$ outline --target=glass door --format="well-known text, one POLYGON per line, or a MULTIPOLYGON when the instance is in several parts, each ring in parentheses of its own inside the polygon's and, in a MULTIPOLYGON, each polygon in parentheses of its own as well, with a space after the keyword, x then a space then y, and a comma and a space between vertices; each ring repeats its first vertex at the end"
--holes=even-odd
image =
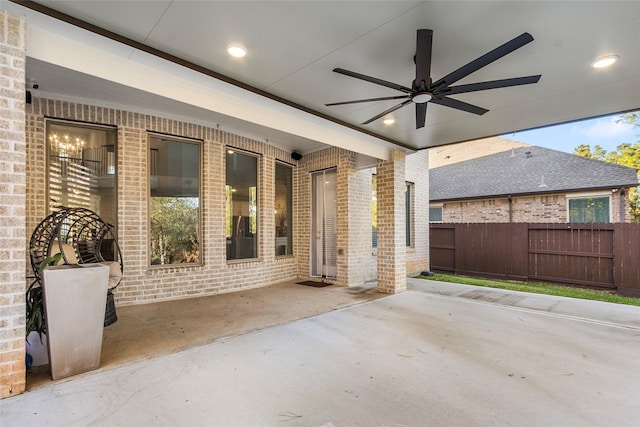
POLYGON ((312 223, 311 238, 310 277, 320 277, 335 278, 337 271, 336 255, 337 249, 337 228, 336 195, 336 169, 326 170, 312 174, 312 223))

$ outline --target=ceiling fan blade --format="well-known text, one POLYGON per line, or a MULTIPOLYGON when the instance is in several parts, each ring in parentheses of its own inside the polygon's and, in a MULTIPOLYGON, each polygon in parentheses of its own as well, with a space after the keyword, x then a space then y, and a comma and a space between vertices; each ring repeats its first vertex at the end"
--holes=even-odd
POLYGON ((419 29, 417 32, 416 55, 415 61, 416 67, 416 78, 414 84, 414 90, 427 90, 430 86, 430 73, 431 65, 432 47, 433 31, 426 29, 419 29))
POLYGON ((456 70, 435 82, 432 86, 434 89, 439 86, 448 86, 489 64, 497 60, 523 46, 534 40, 532 36, 526 32, 502 45, 456 70))
POLYGON ((537 83, 541 77, 541 75, 531 76, 505 79, 490 81, 455 86, 453 87, 445 87, 440 90, 435 90, 433 94, 442 95, 448 95, 472 92, 477 91, 500 88, 537 83))
POLYGON ((399 95, 401 96, 396 96, 384 97, 365 99, 349 101, 340 102, 332 103, 325 104, 325 106, 330 106, 343 105, 359 103, 390 100, 399 99, 405 99, 409 97, 409 95, 399 95))
POLYGON ((412 93, 412 89, 406 87, 401 85, 376 78, 362 74, 354 72, 340 68, 336 68, 332 70, 337 73, 338 73, 359 79, 390 88, 400 91, 408 93, 412 93))
POLYGON ((362 123, 362 125, 368 124, 384 116, 405 106, 412 102, 411 99, 409 99, 395 106, 390 108, 379 114, 362 123))
POLYGON ((425 126, 426 116, 427 106, 427 102, 423 103, 415 103, 416 109, 415 108, 416 113, 416 129, 422 128, 425 126))
POLYGON ((470 104, 451 98, 445 97, 440 98, 433 98, 429 102, 468 112, 473 114, 482 115, 489 111, 489 110, 470 104))

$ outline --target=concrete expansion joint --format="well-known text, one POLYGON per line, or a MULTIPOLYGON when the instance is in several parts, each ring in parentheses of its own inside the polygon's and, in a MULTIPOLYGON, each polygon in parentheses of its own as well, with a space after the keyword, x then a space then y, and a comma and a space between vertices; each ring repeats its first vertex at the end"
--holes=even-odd
MULTIPOLYGON (((438 298, 460 300, 465 300, 471 303, 478 304, 496 306, 511 310, 532 313, 582 322, 636 331, 640 331, 640 325, 628 324, 599 319, 584 317, 572 314, 568 314, 550 311, 559 304, 557 302, 548 307, 542 308, 536 308, 517 306, 512 303, 486 300, 470 297, 467 293, 451 295, 445 295, 434 293, 432 295, 438 298)), ((519 302, 527 296, 518 299, 519 302)), ((414 292, 423 293, 422 291, 412 291, 414 292)))

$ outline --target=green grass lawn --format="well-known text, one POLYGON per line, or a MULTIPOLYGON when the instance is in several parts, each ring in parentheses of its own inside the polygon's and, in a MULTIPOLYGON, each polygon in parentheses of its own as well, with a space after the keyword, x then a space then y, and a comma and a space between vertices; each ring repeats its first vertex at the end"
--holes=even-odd
POLYGON ((442 273, 437 273, 433 276, 418 276, 418 278, 439 281, 503 289, 515 291, 527 292, 559 296, 601 301, 613 303, 633 305, 640 306, 640 298, 636 298, 617 295, 615 292, 603 290, 597 290, 573 287, 546 283, 530 282, 520 282, 488 279, 442 273))

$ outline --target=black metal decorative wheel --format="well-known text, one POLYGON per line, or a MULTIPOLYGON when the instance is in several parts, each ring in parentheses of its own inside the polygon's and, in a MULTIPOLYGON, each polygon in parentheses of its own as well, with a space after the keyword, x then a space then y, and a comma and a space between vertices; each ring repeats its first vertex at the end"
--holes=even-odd
POLYGON ((105 327, 117 321, 113 294, 113 290, 120 284, 124 267, 122 258, 122 254, 116 238, 113 225, 106 223, 94 212, 85 208, 62 208, 48 216, 35 228, 30 240, 30 255, 31 265, 36 279, 34 283, 41 283, 40 266, 44 260, 56 254, 61 252, 65 264, 103 263, 110 265, 111 271, 107 299, 107 308, 105 318, 105 327), (119 274, 113 274, 114 270, 119 270, 119 274))

